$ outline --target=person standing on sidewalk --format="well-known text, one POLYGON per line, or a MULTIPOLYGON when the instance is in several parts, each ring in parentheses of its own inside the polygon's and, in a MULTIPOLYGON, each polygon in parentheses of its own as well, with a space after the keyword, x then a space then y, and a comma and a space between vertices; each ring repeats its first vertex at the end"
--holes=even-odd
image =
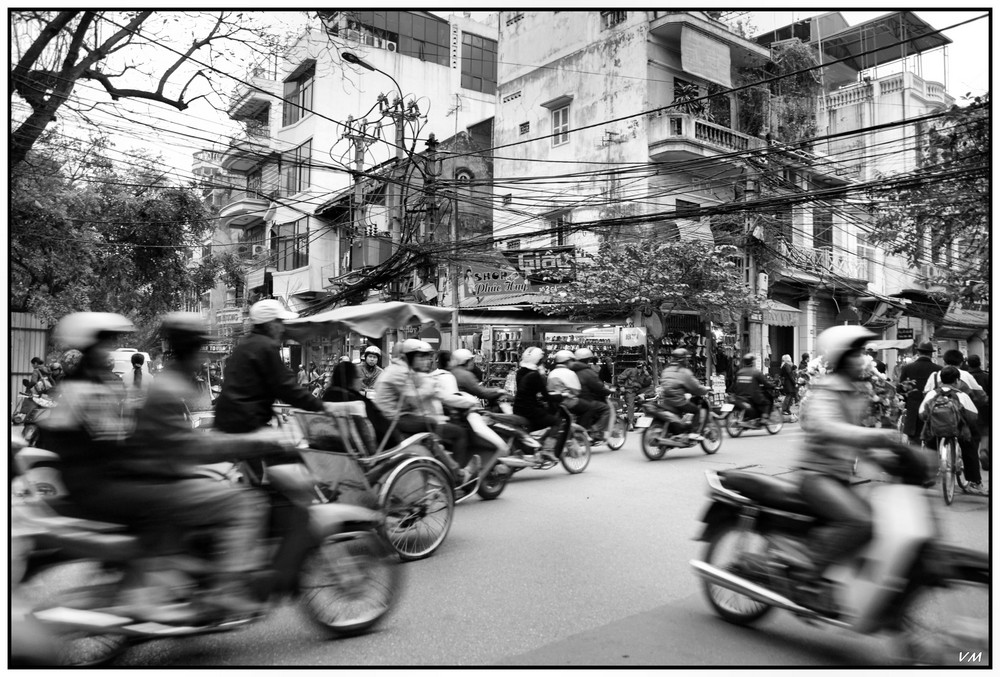
POLYGON ((652 386, 652 379, 646 362, 642 360, 635 366, 624 369, 618 376, 618 385, 622 388, 627 414, 628 427, 629 431, 634 431, 634 421, 635 401, 639 393, 652 386))

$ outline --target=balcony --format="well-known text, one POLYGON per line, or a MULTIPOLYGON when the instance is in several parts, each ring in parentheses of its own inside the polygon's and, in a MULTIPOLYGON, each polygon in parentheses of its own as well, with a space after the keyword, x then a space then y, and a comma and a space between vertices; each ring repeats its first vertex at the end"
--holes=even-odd
POLYGON ((869 272, 868 261, 854 255, 825 248, 816 248, 793 245, 780 241, 775 245, 783 260, 792 267, 823 278, 831 275, 858 280, 869 281, 869 272))
POLYGON ((262 195, 256 192, 235 191, 231 194, 229 202, 223 206, 219 213, 221 224, 225 227, 240 229, 249 228, 262 223, 270 205, 270 201, 262 195))
POLYGON ((864 82, 844 86, 824 96, 821 105, 828 111, 846 108, 887 96, 897 95, 905 90, 909 94, 922 99, 928 104, 937 104, 944 107, 951 107, 955 101, 945 90, 944 85, 938 82, 926 80, 911 72, 903 72, 864 82))
MULTIPOLYGON (((650 159, 659 162, 679 162, 699 158, 708 158, 753 150, 764 147, 765 141, 698 118, 689 114, 664 112, 651 114, 648 119, 647 133, 650 159)), ((735 165, 735 157, 728 162, 735 165)))
POLYGON ((227 113, 232 120, 243 120, 253 118, 281 98, 283 84, 275 79, 272 79, 266 69, 257 68, 250 72, 246 80, 248 84, 240 84, 231 94, 227 113))
POLYGON ((271 149, 270 126, 250 120, 242 134, 232 137, 229 142, 229 148, 223 153, 220 165, 223 170, 231 173, 244 174, 252 170, 261 164, 269 157, 276 152, 271 149))
POLYGON ((675 51, 683 53, 684 49, 682 44, 686 37, 691 38, 692 34, 697 34, 699 41, 708 40, 719 48, 728 49, 729 54, 725 57, 736 65, 746 65, 769 58, 770 54, 768 49, 734 33, 723 23, 710 19, 706 16, 699 16, 699 12, 665 10, 652 12, 653 17, 649 24, 649 34, 663 41, 675 51))

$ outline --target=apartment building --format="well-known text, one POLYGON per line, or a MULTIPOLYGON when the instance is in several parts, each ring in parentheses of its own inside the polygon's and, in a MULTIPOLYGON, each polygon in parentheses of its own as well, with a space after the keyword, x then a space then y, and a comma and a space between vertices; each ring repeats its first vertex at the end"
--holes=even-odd
POLYGON ((233 94, 228 114, 244 128, 222 151, 220 169, 241 178, 242 185, 220 209, 220 227, 235 232, 234 245, 246 257, 247 275, 244 289, 230 289, 230 297, 242 300, 242 314, 223 313, 227 322, 241 326, 247 305, 262 296, 278 298, 294 311, 305 311, 328 295, 332 280, 350 271, 350 249, 353 238, 370 227, 398 244, 406 218, 398 177, 390 174, 387 185, 388 217, 363 224, 335 223, 318 211, 365 174, 395 164, 422 150, 430 133, 443 139, 486 122, 494 115, 497 35, 495 25, 479 23, 468 17, 452 15, 445 19, 427 12, 393 11, 333 11, 320 13, 322 21, 300 38, 291 50, 251 69, 233 94))

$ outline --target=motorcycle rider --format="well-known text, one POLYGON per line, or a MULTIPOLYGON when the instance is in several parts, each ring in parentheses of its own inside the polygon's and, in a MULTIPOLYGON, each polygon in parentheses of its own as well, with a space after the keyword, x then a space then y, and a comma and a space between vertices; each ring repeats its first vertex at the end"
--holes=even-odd
POLYGON ((801 475, 801 497, 822 521, 811 530, 808 545, 812 561, 799 563, 797 579, 816 588, 816 596, 808 603, 828 612, 830 582, 820 576, 830 564, 851 554, 872 537, 872 507, 851 489, 850 482, 857 456, 861 453, 870 456, 873 448, 892 449, 905 456, 906 464, 927 473, 926 463, 912 448, 898 443, 896 430, 864 427, 863 422, 870 401, 865 384, 863 346, 877 337, 869 330, 855 325, 842 325, 826 329, 817 339, 816 350, 825 357, 830 372, 812 382, 811 396, 803 402, 800 420, 806 439, 797 467, 801 475))
MULTIPOLYGON (((430 373, 430 378, 435 381, 436 395, 454 422, 460 425, 467 425, 475 436, 504 452, 508 451, 508 447, 504 440, 489 427, 477 410, 481 405, 479 398, 467 392, 463 392, 459 386, 454 370, 456 366, 453 352, 442 350, 437 353, 437 368, 430 373)), ((473 452, 470 461, 477 474, 479 469, 475 460, 476 456, 473 452)), ((475 439, 470 436, 469 443, 474 445, 475 439)))
POLYGON ((504 389, 486 387, 480 384, 473 372, 474 362, 473 363, 474 354, 468 349, 461 348, 454 351, 451 355, 451 370, 456 379, 460 391, 470 394, 482 400, 493 401, 508 394, 504 389))
MULTIPOLYGON (((513 404, 513 413, 526 419, 530 430, 539 430, 546 427, 550 428, 549 437, 554 437, 558 423, 558 417, 548 411, 553 401, 548 392, 548 384, 546 378, 539 369, 545 355, 544 351, 537 347, 529 347, 524 351, 515 377, 516 389, 513 404)), ((549 448, 543 448, 541 455, 552 459, 556 459, 549 448)))
POLYGON ((579 397, 582 387, 577 373, 570 368, 574 358, 573 352, 566 350, 560 350, 555 353, 553 357, 554 368, 549 372, 546 385, 549 393, 556 393, 563 396, 563 402, 569 409, 575 413, 574 409, 579 403, 579 397))
POLYGON ((440 438, 448 452, 437 457, 463 483, 475 475, 476 467, 467 467, 470 462, 468 435, 465 428, 448 422, 436 393, 436 382, 430 378, 433 350, 426 342, 416 339, 406 339, 399 346, 400 357, 393 359, 377 380, 375 386, 375 403, 390 420, 396 419, 398 429, 405 434, 433 432, 440 438))
POLYGON ((743 366, 737 373, 733 388, 735 394, 749 402, 751 406, 746 418, 750 420, 765 418, 771 414, 772 402, 765 394, 765 390, 770 391, 774 388, 761 371, 755 367, 756 356, 749 352, 742 357, 743 366))
MULTIPOLYGON (((693 373, 688 367, 690 354, 685 348, 676 348, 671 353, 667 365, 661 373, 660 378, 660 393, 658 401, 658 405, 682 417, 682 432, 690 431, 701 411, 697 405, 684 395, 689 394, 700 397, 708 393, 709 389, 698 382, 693 373)), ((700 439, 700 435, 692 434, 692 439, 700 439)))
POLYGON ((375 346, 369 346, 362 352, 362 361, 360 367, 360 376, 363 388, 366 390, 373 390, 377 379, 382 374, 383 370, 379 365, 382 354, 381 350, 375 346))
POLYGON ((613 393, 601 380, 598 374, 599 365, 596 357, 590 348, 581 348, 574 352, 574 361, 570 363, 569 368, 576 372, 581 384, 579 411, 579 424, 589 430, 593 424, 597 429, 590 434, 594 440, 602 440, 607 426, 610 409, 605 400, 613 393))

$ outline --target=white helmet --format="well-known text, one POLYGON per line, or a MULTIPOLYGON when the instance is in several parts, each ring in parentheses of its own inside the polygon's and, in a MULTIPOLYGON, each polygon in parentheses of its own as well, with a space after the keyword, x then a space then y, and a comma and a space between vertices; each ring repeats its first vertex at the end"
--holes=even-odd
POLYGON ((463 365, 472 360, 474 356, 472 352, 468 349, 460 348, 451 353, 451 361, 456 365, 463 365))
POLYGON ((433 353, 433 348, 427 343, 417 339, 405 339, 400 346, 400 354, 407 355, 413 353, 433 353))
POLYGON ((593 351, 588 348, 581 348, 575 351, 574 355, 577 360, 584 361, 590 360, 595 358, 593 351))
POLYGON ((521 359, 520 366, 527 367, 536 367, 540 363, 544 356, 544 352, 541 348, 535 347, 529 347, 523 352, 521 359))
POLYGON ((248 313, 250 321, 254 325, 267 323, 278 319, 282 320, 295 319, 299 317, 298 314, 287 310, 278 300, 272 299, 264 299, 253 304, 250 308, 248 313))
POLYGON ((69 349, 84 351, 94 346, 103 338, 102 334, 113 334, 131 332, 135 330, 133 323, 120 314, 103 312, 76 312, 63 317, 57 324, 53 332, 53 338, 55 342, 69 349))
POLYGON ((378 347, 374 346, 367 346, 361 355, 366 356, 369 354, 373 354, 377 356, 377 357, 381 357, 382 353, 378 347))
POLYGON ((555 353, 553 360, 555 364, 562 364, 570 361, 574 359, 574 352, 567 350, 560 350, 555 353))
POLYGON ((840 361, 846 353, 862 349, 867 341, 877 338, 875 334, 866 328, 856 325, 839 325, 825 330, 817 338, 816 349, 825 359, 830 369, 834 371, 840 368, 840 361))

